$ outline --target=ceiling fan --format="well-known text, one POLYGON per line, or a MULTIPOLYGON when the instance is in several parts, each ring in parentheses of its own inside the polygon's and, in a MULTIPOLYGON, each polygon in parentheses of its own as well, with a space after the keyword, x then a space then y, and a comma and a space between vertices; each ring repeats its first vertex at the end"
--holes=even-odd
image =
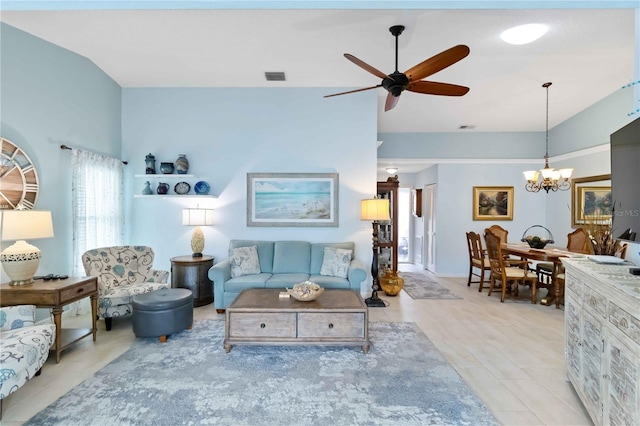
POLYGON ((398 72, 398 37, 406 28, 400 24, 389 28, 390 33, 396 38, 395 43, 395 70, 392 74, 386 75, 382 72, 352 55, 347 53, 344 54, 345 58, 372 74, 383 79, 379 85, 328 95, 324 96, 325 98, 364 91, 380 87, 384 87, 388 92, 385 104, 385 111, 389 111, 396 106, 400 95, 404 90, 424 94, 448 96, 463 96, 469 91, 468 87, 445 83, 421 80, 450 66, 464 58, 469 54, 470 50, 467 45, 457 45, 434 56, 414 66, 404 73, 398 72))

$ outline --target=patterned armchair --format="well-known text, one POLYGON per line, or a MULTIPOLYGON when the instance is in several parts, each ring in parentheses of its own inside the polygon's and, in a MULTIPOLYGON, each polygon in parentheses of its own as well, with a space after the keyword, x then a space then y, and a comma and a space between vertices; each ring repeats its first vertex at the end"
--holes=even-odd
POLYGON ((112 330, 112 318, 132 314, 132 300, 135 295, 142 294, 170 287, 168 283, 169 271, 156 270, 152 268, 154 257, 152 248, 144 246, 115 246, 93 249, 87 251, 81 256, 86 275, 98 277, 98 316, 105 319, 106 331, 112 330))
POLYGON ((49 351, 55 340, 55 325, 50 323, 39 325, 35 325, 35 313, 36 307, 32 304, 0 308, 0 420, 2 415, 2 400, 25 384, 31 378, 39 375, 43 366, 49 355, 49 351))

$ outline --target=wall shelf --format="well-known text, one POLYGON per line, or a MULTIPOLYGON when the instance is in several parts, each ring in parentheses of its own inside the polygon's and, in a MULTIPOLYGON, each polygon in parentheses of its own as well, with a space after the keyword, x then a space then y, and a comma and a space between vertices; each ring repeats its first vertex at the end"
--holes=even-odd
POLYGON ((151 194, 147 195, 143 194, 134 194, 134 198, 178 198, 187 199, 200 198, 198 199, 205 198, 218 198, 214 195, 205 194, 199 195, 201 194, 186 194, 182 195, 176 194, 151 194))
POLYGON ((196 176, 192 174, 177 174, 173 173, 175 174, 135 174, 134 177, 137 178, 147 178, 151 179, 166 178, 193 178, 196 176))

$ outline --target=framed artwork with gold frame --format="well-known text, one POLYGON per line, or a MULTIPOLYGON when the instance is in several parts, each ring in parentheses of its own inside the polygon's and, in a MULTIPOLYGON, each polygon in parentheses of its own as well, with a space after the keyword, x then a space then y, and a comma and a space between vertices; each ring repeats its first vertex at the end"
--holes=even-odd
POLYGON ((599 175, 572 179, 572 195, 571 208, 572 226, 575 228, 596 221, 604 223, 608 222, 611 218, 611 210, 613 206, 611 196, 611 174, 599 175))
POLYGON ((473 220, 513 220, 514 190, 514 186, 473 186, 473 220))

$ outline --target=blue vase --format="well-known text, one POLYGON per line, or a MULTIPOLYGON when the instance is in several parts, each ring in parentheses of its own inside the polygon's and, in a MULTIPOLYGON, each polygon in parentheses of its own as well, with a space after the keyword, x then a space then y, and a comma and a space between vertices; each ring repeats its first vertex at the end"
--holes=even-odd
POLYGON ((189 163, 186 157, 186 155, 180 153, 177 159, 174 164, 176 172, 179 174, 187 174, 189 167, 189 163))
POLYGON ((153 194, 153 192, 150 187, 150 182, 146 180, 144 189, 142 190, 142 194, 145 195, 149 195, 153 194))

